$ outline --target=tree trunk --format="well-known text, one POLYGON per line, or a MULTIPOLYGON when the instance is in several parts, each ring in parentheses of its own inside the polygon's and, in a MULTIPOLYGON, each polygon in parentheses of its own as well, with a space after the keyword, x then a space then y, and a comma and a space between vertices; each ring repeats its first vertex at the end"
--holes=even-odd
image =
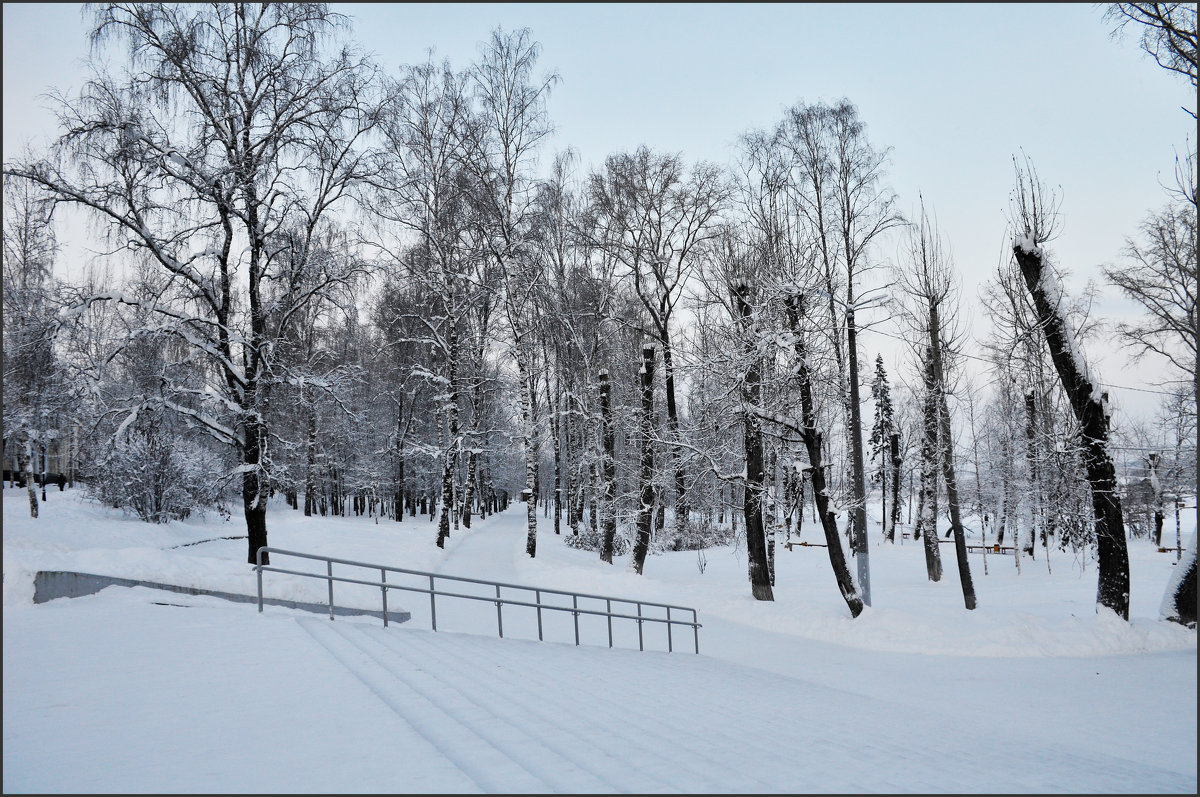
POLYGON ((642 574, 651 536, 652 515, 655 501, 653 482, 653 452, 652 439, 654 352, 654 345, 644 345, 642 350, 643 362, 640 372, 641 411, 640 420, 641 439, 640 443, 641 451, 639 479, 640 491, 640 503, 637 518, 636 536, 631 563, 634 571, 638 574, 642 574))
POLYGON ((795 524, 796 535, 799 537, 801 533, 803 524, 805 504, 805 493, 803 473, 793 468, 793 481, 795 492, 795 505, 796 509, 795 524))
POLYGON ((533 389, 532 378, 520 334, 516 338, 517 350, 518 377, 520 385, 520 399, 522 426, 522 443, 525 460, 525 487, 522 492, 522 498, 526 507, 527 534, 526 541, 526 553, 532 558, 536 556, 537 506, 537 453, 533 444, 533 389))
POLYGON ((1161 547, 1162 529, 1164 520, 1163 507, 1163 495, 1162 486, 1159 474, 1160 454, 1152 453, 1147 456, 1153 500, 1153 544, 1157 547, 1161 547))
POLYGON ((464 528, 471 529, 471 520, 474 510, 473 504, 475 500, 475 487, 477 476, 477 453, 473 448, 468 455, 467 475, 464 487, 462 520, 464 528))
MULTIPOLYGON (((849 308, 845 315, 847 327, 847 360, 849 372, 849 427, 852 461, 852 491, 853 501, 851 530, 854 554, 857 562, 859 587, 864 605, 871 606, 869 554, 867 531, 865 472, 863 445, 855 318, 853 310, 849 308)), ((848 291, 848 303, 854 302, 848 291)))
POLYGON ((600 369, 599 376, 603 453, 602 477, 603 481, 603 498, 601 503, 603 518, 603 533, 600 557, 602 561, 611 564, 616 528, 616 522, 614 501, 615 481, 615 440, 611 420, 611 405, 609 376, 607 369, 600 369))
POLYGON ((777 526, 779 522, 779 509, 776 488, 776 476, 777 454, 773 450, 768 459, 768 463, 764 478, 766 501, 766 558, 771 587, 775 586, 775 551, 777 526))
POLYGON ((450 516, 453 498, 452 494, 453 488, 452 454, 447 449, 443 454, 443 463, 441 481, 441 508, 438 521, 437 547, 443 548, 451 530, 450 516))
POLYGON ((560 438, 561 428, 561 393, 555 394, 550 392, 549 378, 547 375, 547 390, 551 398, 551 433, 553 441, 554 488, 553 503, 553 528, 556 535, 561 535, 562 505, 562 500, 564 489, 564 479, 560 438))
MULTIPOLYGON (((444 452, 442 479, 441 513, 439 517, 438 547, 444 547, 444 540, 449 537, 455 497, 455 474, 459 444, 459 408, 458 361, 460 350, 458 339, 454 295, 450 291, 445 298, 448 318, 446 327, 449 391, 446 401, 446 408, 448 431, 448 438, 444 452)), ((457 529, 457 516, 453 516, 454 525, 457 529)))
POLYGON ((304 516, 311 517, 316 508, 315 464, 316 458, 316 431, 315 408, 311 404, 308 408, 305 483, 305 497, 304 516))
POLYGON ((863 612, 864 604, 847 565, 834 515, 829 509, 824 466, 821 453, 822 435, 816 429, 816 412, 811 387, 811 379, 806 360, 806 349, 801 332, 801 321, 804 311, 802 296, 789 296, 787 309, 789 324, 795 339, 794 344, 799 364, 797 377, 801 396, 803 429, 802 435, 809 458, 814 504, 824 532, 831 564, 839 589, 854 618, 863 612))
POLYGON ((31 518, 37 518, 39 514, 38 500, 34 484, 32 458, 33 444, 30 434, 26 430, 21 462, 21 468, 27 489, 31 518))
POLYGON ((945 386, 945 380, 941 354, 940 327, 936 304, 930 310, 932 361, 933 373, 940 425, 942 474, 946 487, 948 505, 957 561, 965 607, 969 610, 976 609, 976 597, 967 556, 964 530, 961 523, 959 497, 955 470, 953 464, 953 442, 945 386))
MULTIPOLYGON (((243 464, 245 468, 242 481, 243 503, 248 535, 248 564, 258 564, 257 552, 260 548, 268 545, 266 521, 266 488, 264 472, 262 466, 263 443, 266 436, 266 427, 252 415, 243 420, 244 427, 245 443, 243 453, 243 464)), ((262 564, 269 564, 269 554, 263 553, 262 564)))
POLYGON ((889 437, 889 445, 891 478, 890 483, 892 498, 887 524, 886 535, 889 542, 893 542, 896 528, 900 520, 900 490, 902 458, 901 460, 898 432, 892 432, 889 437))
POLYGON ((403 441, 404 437, 402 403, 402 397, 397 406, 396 441, 396 476, 393 488, 393 514, 396 522, 402 522, 404 513, 405 481, 405 462, 403 441))
POLYGON ((881 514, 881 526, 883 530, 885 541, 891 542, 892 540, 888 533, 888 524, 890 500, 890 466, 881 448, 878 452, 873 452, 873 456, 877 453, 881 458, 881 465, 879 471, 881 514))
MULTIPOLYGON (((759 419, 751 412, 746 410, 743 414, 743 432, 747 474, 744 489, 743 512, 746 531, 748 565, 752 596, 757 600, 774 600, 767 556, 761 499, 765 485, 762 445, 762 434, 759 419)), ((753 406, 757 404, 757 385, 748 388, 747 401, 753 406)), ((753 366, 746 378, 756 377, 753 366)))
POLYGON ((599 471, 594 463, 589 463, 589 473, 591 477, 592 488, 588 495, 588 521, 590 530, 593 535, 599 535, 599 530, 598 505, 599 471))
POLYGON ((935 388, 935 378, 931 348, 927 346, 925 353, 925 391, 923 417, 923 434, 921 452, 921 488, 918 517, 918 528, 922 533, 929 581, 939 582, 943 572, 936 527, 938 514, 937 453, 938 421, 938 407, 935 388))
POLYGON ((785 545, 791 542, 793 519, 796 513, 795 478, 795 469, 789 465, 785 471, 783 481, 784 492, 783 499, 784 509, 785 545))
POLYGON ((578 421, 572 421, 572 415, 568 413, 564 418, 566 450, 566 460, 569 464, 566 471, 567 477, 567 506, 568 522, 573 536, 577 536, 584 516, 585 496, 590 481, 584 477, 581 465, 584 450, 586 433, 578 421))
POLYGON ((1129 566, 1122 510, 1118 494, 1114 467, 1108 452, 1108 419, 1105 407, 1106 396, 1094 382, 1060 311, 1061 296, 1046 274, 1041 251, 1035 247, 1027 249, 1021 241, 1012 248, 1037 312, 1039 325, 1045 334, 1052 359, 1080 427, 1088 480, 1092 495, 1094 526, 1098 549, 1098 585, 1097 602, 1128 621, 1129 613, 1129 566))
POLYGON ((749 288, 744 282, 734 287, 744 339, 744 353, 749 359, 742 389, 742 398, 748 409, 743 411, 743 437, 746 471, 743 503, 749 576, 752 594, 756 600, 773 600, 772 580, 768 546, 763 523, 763 499, 768 496, 768 473, 764 462, 761 421, 752 409, 758 407, 761 399, 761 377, 763 366, 761 355, 756 353, 757 343, 753 338, 755 332, 749 300, 749 288))
MULTIPOLYGON (((675 391, 675 372, 672 349, 667 328, 664 323, 661 332, 660 339, 663 349, 664 381, 668 426, 672 440, 676 440, 679 433, 679 424, 675 391)), ((689 510, 686 500, 686 491, 685 476, 682 464, 682 447, 676 444, 673 449, 675 500, 674 528, 679 532, 687 525, 689 510)))
POLYGON ((1030 519, 1028 545, 1024 550, 1031 558, 1035 558, 1036 542, 1040 519, 1042 514, 1041 483, 1036 434, 1036 408, 1034 394, 1028 391, 1024 397, 1026 413, 1026 457, 1028 464, 1030 477, 1026 500, 1030 508, 1028 514, 1030 519))

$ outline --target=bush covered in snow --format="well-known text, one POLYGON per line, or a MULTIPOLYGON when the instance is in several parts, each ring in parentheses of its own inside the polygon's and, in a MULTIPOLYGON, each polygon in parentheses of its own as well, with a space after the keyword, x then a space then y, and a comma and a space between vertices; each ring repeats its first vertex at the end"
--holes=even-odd
POLYGON ((664 531, 664 544, 671 551, 692 550, 701 550, 712 547, 732 544, 734 540, 733 528, 714 524, 709 516, 693 516, 679 529, 672 528, 664 531))
POLYGON ((139 425, 117 442, 108 457, 94 467, 89 479, 94 497, 106 504, 132 512, 146 522, 163 523, 188 517, 194 512, 202 513, 206 509, 216 509, 221 515, 229 515, 224 503, 225 476, 228 471, 220 456, 202 441, 165 433, 155 422, 139 425))
MULTIPOLYGON (((590 551, 598 553, 602 549, 603 539, 602 532, 594 532, 589 524, 581 524, 579 533, 565 537, 564 541, 567 546, 577 549, 590 551)), ((623 533, 619 526, 614 536, 613 547, 614 556, 622 556, 629 552, 632 546, 630 538, 623 533)))

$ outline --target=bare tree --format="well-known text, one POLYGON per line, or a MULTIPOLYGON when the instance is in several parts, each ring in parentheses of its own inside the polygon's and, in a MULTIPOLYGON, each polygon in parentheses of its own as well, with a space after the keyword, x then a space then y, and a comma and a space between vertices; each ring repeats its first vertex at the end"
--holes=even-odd
MULTIPOLYGON (((586 191, 597 234, 594 243, 621 263, 646 314, 649 330, 662 350, 668 435, 679 438, 680 422, 676 392, 676 350, 673 338, 676 312, 686 282, 696 269, 695 252, 715 234, 715 221, 727 202, 729 191, 722 174, 715 164, 700 163, 688 169, 678 155, 655 153, 643 145, 636 152, 609 155, 602 172, 591 174, 586 191)), ((674 448, 675 521, 681 528, 688 520, 687 490, 682 449, 677 442, 674 448)))
POLYGON ((536 194, 531 174, 538 145, 552 130, 544 104, 558 77, 555 72, 536 78, 534 72, 540 48, 525 28, 507 34, 497 28, 484 48, 482 58, 470 73, 479 112, 467 141, 469 149, 468 165, 476 179, 478 204, 486 256, 493 260, 502 279, 505 316, 513 338, 512 352, 518 368, 522 444, 525 455, 526 479, 522 498, 527 504, 527 552, 532 558, 536 553, 537 465, 535 404, 537 342, 535 338, 538 282, 543 278, 536 269, 540 261, 530 251, 536 194))
POLYGON ((320 4, 256 5, 237 3, 199 7, 165 4, 112 4, 95 8, 92 41, 97 47, 115 38, 130 43, 127 78, 96 60, 97 73, 75 101, 60 100, 63 133, 49 162, 8 164, 5 172, 34 180, 60 200, 85 206, 107 224, 115 245, 145 251, 172 277, 171 292, 152 308, 155 318, 209 361, 220 380, 212 385, 216 401, 202 412, 173 407, 238 451, 250 563, 267 543, 266 502, 269 486, 270 452, 264 411, 273 384, 292 377, 275 369, 274 343, 294 314, 355 274, 327 269, 304 256, 328 209, 338 203, 371 166, 360 145, 376 119, 370 95, 375 73, 368 62, 347 49, 327 54, 323 42, 344 19, 320 4), (295 246, 300 258, 280 256, 295 246))
POLYGON ((1126 295, 1144 308, 1147 316, 1137 321, 1119 325, 1120 333, 1138 358, 1150 352, 1162 357, 1192 382, 1195 404, 1200 409, 1200 377, 1197 366, 1200 336, 1197 296, 1197 199, 1192 174, 1194 155, 1177 169, 1177 186, 1171 193, 1171 201, 1162 210, 1152 213, 1142 222, 1140 239, 1127 239, 1125 252, 1127 265, 1104 268, 1104 275, 1126 295))
POLYGON ((935 582, 940 581, 942 574, 942 568, 937 531, 938 505, 938 465, 940 457, 938 446, 939 425, 938 420, 939 409, 933 349, 927 343, 919 360, 923 386, 920 461, 920 484, 918 517, 914 537, 918 535, 923 539, 928 579, 935 582))
MULTIPOLYGON (((934 222, 929 219, 922 201, 918 219, 911 227, 906 252, 908 268, 900 272, 899 279, 906 293, 917 306, 912 312, 921 316, 920 326, 925 334, 925 386, 927 390, 923 454, 937 458, 945 485, 961 585, 966 609, 975 609, 976 599, 967 557, 964 531, 961 521, 957 479, 953 461, 953 441, 948 404, 946 351, 952 344, 956 294, 952 261, 934 222)), ((925 535, 927 564, 937 558, 936 502, 926 498, 931 503, 925 535)), ((931 493, 936 496, 936 476, 926 465, 922 472, 923 485, 933 480, 931 493)), ((930 566, 930 578, 934 581, 934 568, 930 566)))
MULTIPOLYGON (((1142 328, 1135 342, 1145 348, 1147 340, 1171 329, 1191 341, 1193 396, 1200 411, 1200 368, 1197 364, 1196 338, 1200 336, 1200 316, 1195 309, 1195 288, 1197 281, 1197 196, 1200 191, 1196 179, 1195 156, 1193 152, 1184 169, 1176 168, 1178 197, 1184 200, 1186 209, 1181 217, 1172 218, 1171 208, 1159 219, 1150 218, 1143 228, 1150 240, 1149 251, 1159 248, 1160 277, 1170 270, 1171 259, 1190 251, 1191 275, 1184 270, 1183 278, 1191 285, 1190 327, 1181 329, 1176 323, 1168 323, 1156 333, 1151 330, 1172 314, 1172 298, 1178 303, 1178 296, 1167 298, 1162 292, 1173 292, 1171 277, 1159 283, 1156 291, 1144 292, 1145 285, 1130 284, 1134 289, 1133 297, 1146 306, 1154 320, 1142 328), (1181 224, 1190 227, 1190 235, 1184 239, 1163 233, 1181 224)), ((1194 89, 1199 87, 1197 9, 1193 4, 1179 3, 1110 3, 1104 17, 1115 22, 1114 36, 1120 34, 1131 20, 1141 27, 1140 46, 1163 68, 1188 77, 1194 89)), ((1171 587, 1183 596, 1184 607, 1173 615, 1173 619, 1190 617, 1193 624, 1196 618, 1196 546, 1190 546, 1190 560, 1184 569, 1182 578, 1173 580, 1171 587)), ((1200 118, 1195 110, 1185 107, 1184 111, 1197 120, 1197 136, 1200 137, 1200 118)), ((1141 253, 1131 244, 1131 253, 1136 261, 1141 259, 1141 253)), ((1184 308, 1189 304, 1182 301, 1174 309, 1184 308)), ((1200 504, 1197 505, 1197 521, 1200 526, 1200 504)), ((1130 289, 1118 283, 1128 294, 1130 289)))
POLYGON ((869 260, 872 248, 880 236, 903 221, 894 208, 895 196, 883 182, 888 151, 876 149, 869 141, 856 107, 846 99, 832 106, 799 104, 788 111, 778 131, 780 141, 791 155, 791 200, 796 223, 807 227, 817 252, 817 263, 822 274, 845 412, 852 500, 851 539, 864 603, 870 606, 869 552, 866 528, 866 484, 857 343, 860 321, 856 314, 872 301, 858 290, 860 281, 874 267, 869 260))
POLYGON ((834 515, 829 506, 829 497, 826 485, 825 467, 821 454, 823 435, 817 430, 815 405, 812 395, 812 381, 807 342, 805 300, 803 294, 793 294, 786 297, 788 325, 793 336, 796 358, 796 378, 801 395, 802 415, 800 431, 807 450, 815 505, 825 534, 828 553, 838 586, 853 616, 857 617, 865 605, 859 586, 855 584, 846 563, 834 515))
MULTIPOLYGON (((1197 87, 1197 68, 1198 62, 1197 43, 1196 6, 1186 3, 1111 3, 1103 16, 1114 24, 1113 36, 1119 35, 1131 21, 1140 28, 1140 47, 1164 69, 1189 77, 1193 87, 1197 87)), ((1184 109, 1195 118, 1194 110, 1184 109)))
MULTIPOLYGON (((763 472, 761 463, 764 432, 776 439, 785 457, 797 437, 807 453, 808 466, 802 466, 797 452, 784 478, 785 496, 795 492, 803 472, 812 482, 814 499, 838 588, 855 618, 865 605, 860 590, 848 568, 831 501, 823 452, 824 438, 818 427, 816 396, 817 327, 808 316, 807 303, 821 292, 810 290, 823 276, 817 265, 820 250, 819 233, 810 226, 796 223, 788 189, 794 154, 782 145, 779 129, 771 134, 755 130, 742 137, 739 198, 748 220, 749 240, 743 240, 729 227, 713 262, 721 264, 715 279, 708 279, 710 292, 728 292, 727 312, 737 323, 738 334, 728 349, 743 352, 730 370, 745 377, 738 382, 743 413, 753 411, 743 422, 747 492, 744 500, 751 582, 757 598, 756 567, 765 575, 773 573, 769 536, 762 563, 755 563, 762 545, 758 494, 772 498, 775 467, 763 472)), ((761 577, 767 591, 773 581, 761 577)))
POLYGON ((57 245, 52 223, 53 205, 27 180, 9 178, 4 184, 3 243, 3 378, 4 392, 3 423, 5 447, 18 450, 19 469, 27 487, 30 517, 39 517, 34 472, 35 448, 41 450, 49 441, 51 410, 59 390, 54 349, 56 310, 52 295, 54 288, 52 271, 57 245))
POLYGON ((653 426, 654 394, 655 346, 647 342, 642 348, 642 364, 639 372, 640 384, 639 442, 640 454, 638 475, 639 497, 636 525, 636 536, 633 546, 630 566, 636 574, 642 574, 650 543, 652 515, 655 503, 655 494, 653 482, 654 470, 654 430, 653 426))
POLYGON ((1097 379, 1090 370, 1063 310, 1063 292, 1053 268, 1048 262, 1044 245, 1054 237, 1058 220, 1056 199, 1045 190, 1032 167, 1021 168, 1014 160, 1016 179, 1011 222, 1015 229, 1012 250, 1031 297, 1055 367, 1080 427, 1088 482, 1091 489, 1095 533, 1098 550, 1099 569, 1097 602, 1127 621, 1129 613, 1129 566, 1121 504, 1117 491, 1115 468, 1108 452, 1109 414, 1106 395, 1097 379))
MULTIPOLYGON (((1139 358, 1151 352, 1164 358, 1191 382, 1194 413, 1200 413, 1200 368, 1197 364, 1200 351, 1200 312, 1197 302, 1198 283, 1197 256, 1197 199, 1194 170, 1195 158, 1193 153, 1186 161, 1177 163, 1175 187, 1170 191, 1170 200, 1164 209, 1151 214, 1142 224, 1140 240, 1127 239, 1125 252, 1129 265, 1121 268, 1105 268, 1105 276, 1125 294, 1143 307, 1146 314, 1141 320, 1120 325, 1121 335, 1139 358)), ((1195 546, 1190 549, 1192 560, 1181 563, 1186 575, 1178 585, 1185 595, 1191 589, 1191 602, 1184 601, 1173 615, 1185 623, 1195 621, 1195 546)))
POLYGON ((424 371, 423 375, 443 399, 439 412, 446 420, 449 435, 441 455, 441 503, 436 542, 442 548, 458 518, 454 514, 455 474, 462 445, 460 430, 460 400, 468 348, 460 341, 472 301, 472 251, 465 245, 468 227, 474 223, 470 209, 472 185, 464 168, 463 138, 468 134, 469 114, 465 77, 454 73, 447 62, 437 66, 431 61, 404 68, 402 79, 393 85, 380 129, 384 139, 385 167, 375 183, 373 209, 383 223, 398 228, 389 235, 376 235, 375 243, 389 253, 392 263, 409 266, 408 276, 423 283, 434 305, 415 316, 423 328, 416 339, 438 352, 438 372, 424 371), (420 253, 407 258, 399 248, 411 239, 397 232, 415 235, 420 253), (396 241, 388 248, 380 241, 396 241))
POLYGON ((764 466, 762 419, 754 411, 761 405, 765 363, 752 308, 753 299, 749 283, 739 280, 730 287, 743 349, 745 369, 741 384, 743 439, 745 463, 745 476, 743 501, 750 583, 753 597, 757 600, 773 600, 772 578, 763 519, 763 502, 768 493, 768 480, 774 477, 764 466))

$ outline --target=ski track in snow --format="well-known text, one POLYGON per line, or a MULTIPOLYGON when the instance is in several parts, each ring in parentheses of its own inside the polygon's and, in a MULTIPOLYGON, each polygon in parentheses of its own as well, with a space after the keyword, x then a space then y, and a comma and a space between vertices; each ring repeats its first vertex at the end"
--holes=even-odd
POLYGON ((450 700, 427 689, 415 688, 400 667, 383 661, 365 650, 361 641, 349 638, 346 633, 311 619, 305 618, 297 620, 311 636, 395 712, 484 791, 514 790, 519 792, 544 793, 550 790, 546 783, 516 761, 511 754, 485 737, 489 733, 480 726, 480 717, 462 711, 458 701, 450 700))
MULTIPOLYGON (((377 619, 328 617, 273 607, 255 620, 251 609, 214 598, 112 588, 94 596, 19 609, 5 606, 5 791, 100 791, 170 793, 184 783, 200 791, 535 793, 1003 793, 1195 793, 1188 729, 1169 698, 1139 692, 1139 711, 1150 713, 1140 734, 1172 727, 1174 735, 1130 747, 1121 723, 1120 681, 1127 656, 1081 668, 1062 660, 1002 659, 861 653, 773 630, 777 612, 701 614, 700 655, 692 653, 690 628, 676 638, 676 653, 666 653, 660 625, 639 652, 636 623, 614 622, 615 648, 608 649, 603 618, 580 618, 582 647, 574 644, 571 612, 545 610, 545 642, 540 642, 533 609, 505 606, 503 639, 498 639, 493 588, 444 580, 438 588, 480 596, 482 600, 437 599, 437 632, 430 629, 429 597, 419 593, 395 593, 413 620, 384 627, 377 619), (1100 707, 1071 719, 1070 699, 1089 700, 1094 694, 1078 682, 1086 676, 1100 707), (991 680, 1038 677, 1034 689, 999 687, 991 680), (741 616, 764 627, 750 636, 741 616), (1045 686, 1068 677, 1074 689, 1045 686)), ((443 556, 406 560, 412 568, 500 582, 576 586, 553 569, 556 551, 535 561, 525 555, 526 521, 523 511, 453 532, 443 556)), ((625 572, 610 581, 581 581, 576 588, 619 595, 664 596, 625 572)), ((339 586, 338 602, 378 600, 377 591, 339 586)), ((1172 676, 1161 685, 1180 682, 1178 658, 1162 657, 1172 676)), ((685 604, 690 594, 683 585, 669 592, 685 604)), ((562 608, 563 596, 542 595, 562 608)), ((350 559, 372 560, 351 548, 350 559)))
MULTIPOLYGON (((952 792, 978 790, 981 783, 998 792, 1189 792, 1193 781, 1178 773, 1154 769, 1116 756, 1069 749, 1033 730, 1000 756, 987 750, 983 740, 933 708, 928 711, 691 654, 595 649, 517 639, 493 640, 488 660, 480 661, 477 636, 405 626, 389 627, 297 617, 305 631, 484 792, 766 792, 795 791, 952 792), (715 692, 706 685, 724 681, 729 688, 715 692), (845 768, 846 750, 860 766, 845 768)), ((455 568, 454 560, 490 562, 495 573, 509 570, 515 551, 524 551, 523 523, 496 523, 483 532, 460 532, 454 546, 473 549, 470 557, 449 555, 439 573, 471 575, 455 568)))

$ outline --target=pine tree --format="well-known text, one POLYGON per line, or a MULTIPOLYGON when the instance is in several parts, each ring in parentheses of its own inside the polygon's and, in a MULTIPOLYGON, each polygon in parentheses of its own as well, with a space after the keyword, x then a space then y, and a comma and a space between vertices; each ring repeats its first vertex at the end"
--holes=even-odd
POLYGON ((871 393, 874 404, 874 417, 869 439, 870 459, 876 468, 871 475, 871 483, 881 485, 882 516, 884 524, 887 524, 888 469, 890 464, 890 439, 896 429, 888 379, 881 354, 877 354, 874 378, 871 385, 871 393))

